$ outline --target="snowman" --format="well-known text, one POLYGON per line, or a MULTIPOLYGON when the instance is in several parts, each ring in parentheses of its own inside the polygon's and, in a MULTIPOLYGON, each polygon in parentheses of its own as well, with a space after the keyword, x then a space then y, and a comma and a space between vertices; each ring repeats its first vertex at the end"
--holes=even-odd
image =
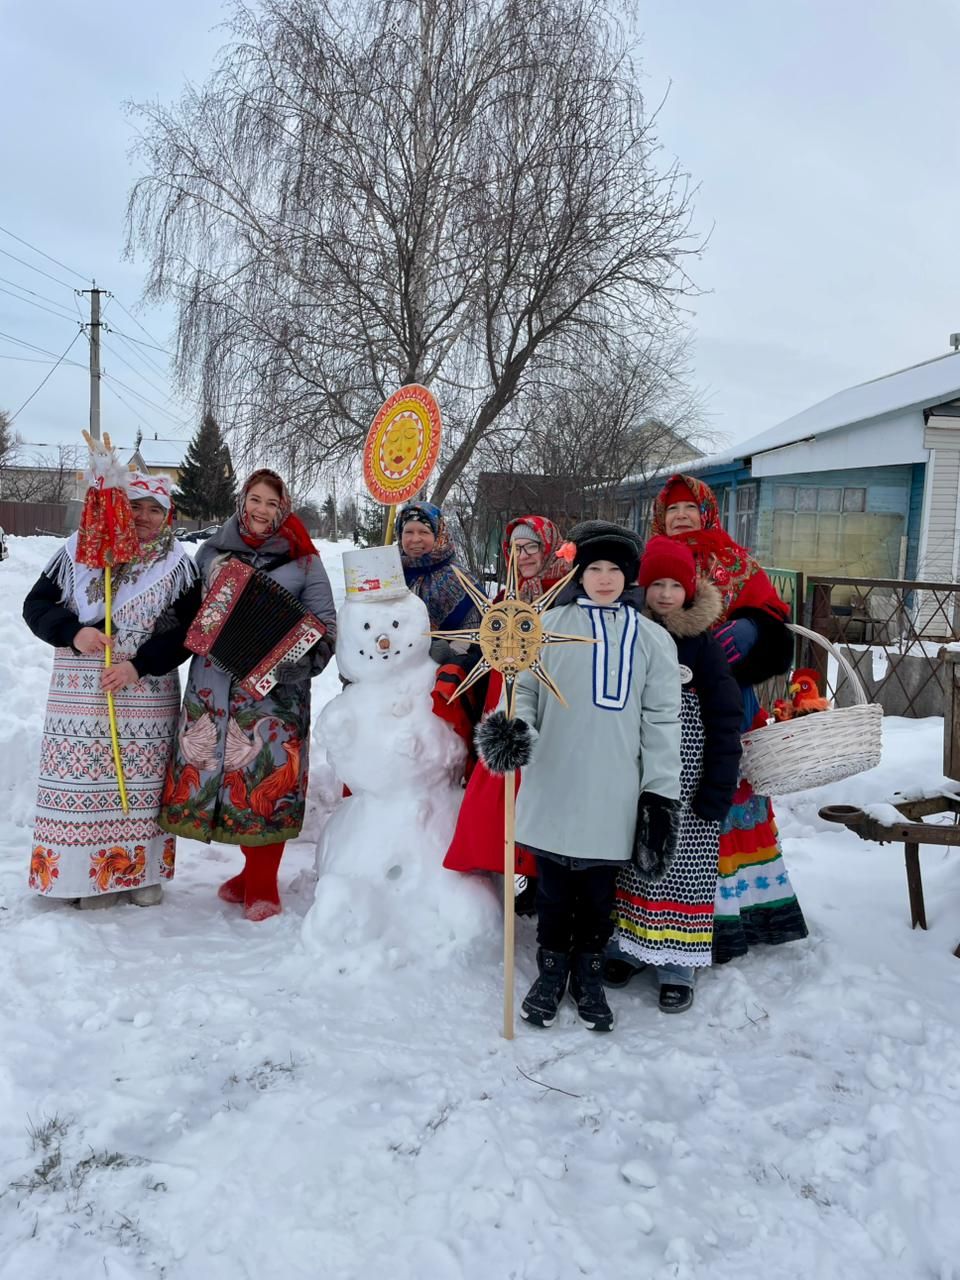
POLYGON ((388 963, 392 968, 423 961, 441 963, 476 937, 497 938, 498 907, 487 884, 443 869, 442 862, 454 829, 463 792, 460 784, 466 748, 452 728, 433 713, 431 696, 437 668, 430 656, 429 618, 425 605, 405 584, 398 548, 394 545, 344 552, 345 601, 338 614, 336 655, 340 673, 351 683, 321 710, 316 734, 336 775, 350 790, 326 822, 318 843, 316 898, 302 925, 305 944, 318 956, 330 955, 340 972, 388 963))

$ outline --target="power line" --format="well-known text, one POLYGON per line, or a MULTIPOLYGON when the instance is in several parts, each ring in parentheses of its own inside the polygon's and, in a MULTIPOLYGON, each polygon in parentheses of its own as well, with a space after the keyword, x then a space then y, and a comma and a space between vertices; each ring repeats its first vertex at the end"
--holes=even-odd
MULTIPOLYGON (((0 353, 0 359, 12 360, 13 361, 44 364, 47 365, 53 362, 48 359, 41 359, 38 357, 30 357, 18 356, 0 353)), ((79 362, 69 361, 64 361, 69 365, 76 365, 80 368, 79 362)))
MULTIPOLYGON (((56 353, 0 331, 0 338, 37 353, 49 356, 54 359, 58 358, 56 353)), ((68 364, 79 364, 79 362, 71 361, 67 361, 68 364)), ((81 365, 78 367, 85 367, 81 365)))
POLYGON ((131 353, 161 378, 167 378, 167 373, 155 360, 130 344, 136 340, 129 339, 123 334, 109 326, 105 326, 106 331, 120 340, 131 353))
MULTIPOLYGON (((154 430, 154 425, 142 412, 139 408, 133 407, 119 391, 112 385, 113 379, 107 379, 104 384, 109 391, 119 400, 133 417, 138 424, 143 423, 148 426, 151 430, 154 430)), ((153 434, 158 434, 155 430, 153 434)), ((105 379, 107 375, 103 375, 105 379)))
POLYGON ((54 316, 59 319, 69 320, 73 323, 73 317, 57 311, 53 311, 50 307, 45 306, 28 298, 21 297, 13 292, 9 289, 0 286, 0 293, 6 294, 13 297, 17 300, 32 306, 54 316))
MULTIPOLYGON (((160 345, 157 340, 142 324, 133 313, 128 310, 120 300, 116 298, 117 304, 121 309, 146 336, 151 339, 152 343, 157 344, 156 349, 169 356, 171 353, 160 345)), ((136 341, 134 338, 130 340, 136 341)))
POLYGON ((189 424, 184 420, 179 419, 163 406, 158 404, 115 376, 104 371, 102 377, 115 383, 124 388, 127 392, 148 405, 166 417, 177 426, 187 427, 189 424))
MULTIPOLYGON (((58 307, 65 307, 55 299, 50 298, 46 295, 42 295, 33 290, 29 289, 13 280, 0 276, 0 281, 11 286, 16 289, 58 307)), ((74 301, 76 304, 76 291, 74 291, 74 301)))
POLYGON ((172 393, 154 383, 135 366, 120 353, 104 342, 103 344, 106 349, 137 376, 141 378, 144 382, 160 395, 164 396, 168 402, 173 398, 172 393))
POLYGON ((11 416, 9 422, 12 424, 23 410, 39 392, 66 357, 72 347, 80 337, 82 330, 78 330, 67 347, 51 369, 47 373, 37 387, 11 416))
POLYGON ((110 332, 114 333, 118 336, 124 338, 129 342, 158 351, 172 358, 172 354, 168 349, 158 346, 153 343, 148 343, 131 335, 121 333, 121 332, 111 327, 110 332))
POLYGON ((22 259, 6 250, 0 248, 0 253, 38 273, 67 289, 73 290, 73 286, 55 277, 30 263, 26 260, 22 259))
POLYGON ((29 242, 11 232, 4 227, 0 226, 0 231, 9 236, 13 239, 29 248, 42 257, 81 279, 85 282, 91 278, 80 273, 41 250, 29 242))

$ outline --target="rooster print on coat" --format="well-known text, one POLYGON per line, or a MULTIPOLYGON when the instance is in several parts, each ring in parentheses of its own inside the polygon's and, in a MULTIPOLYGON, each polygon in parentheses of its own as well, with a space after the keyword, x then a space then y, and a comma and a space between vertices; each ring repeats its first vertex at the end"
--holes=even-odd
POLYGON ((297 836, 302 825, 307 784, 307 754, 304 745, 309 728, 309 688, 278 685, 264 699, 254 699, 235 684, 208 659, 195 657, 180 719, 175 751, 165 783, 160 823, 166 831, 206 842, 253 845, 273 844, 297 836))

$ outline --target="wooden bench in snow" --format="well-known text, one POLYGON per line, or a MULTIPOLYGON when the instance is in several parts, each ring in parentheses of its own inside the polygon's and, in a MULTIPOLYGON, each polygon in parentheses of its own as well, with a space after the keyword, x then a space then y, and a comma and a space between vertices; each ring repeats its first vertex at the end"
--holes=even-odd
MULTIPOLYGON (((944 793, 916 799, 898 798, 889 804, 876 805, 863 809, 854 806, 834 805, 821 808, 818 815, 825 820, 843 824, 863 839, 882 843, 903 843, 912 926, 927 929, 919 855, 920 844, 960 847, 960 787, 957 794, 944 793), (924 819, 939 814, 953 814, 953 822, 946 824, 926 823, 924 819)), ((960 943, 953 953, 960 959, 960 943)))

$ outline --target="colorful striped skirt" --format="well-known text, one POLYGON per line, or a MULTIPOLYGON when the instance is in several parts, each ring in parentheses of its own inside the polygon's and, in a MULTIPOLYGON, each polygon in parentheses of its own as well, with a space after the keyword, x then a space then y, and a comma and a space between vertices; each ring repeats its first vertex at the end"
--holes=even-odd
POLYGON ((755 794, 747 781, 741 779, 731 810, 721 828, 714 925, 713 959, 719 964, 745 954, 751 946, 761 943, 772 945, 806 938, 808 931, 784 862, 770 798, 755 794))

